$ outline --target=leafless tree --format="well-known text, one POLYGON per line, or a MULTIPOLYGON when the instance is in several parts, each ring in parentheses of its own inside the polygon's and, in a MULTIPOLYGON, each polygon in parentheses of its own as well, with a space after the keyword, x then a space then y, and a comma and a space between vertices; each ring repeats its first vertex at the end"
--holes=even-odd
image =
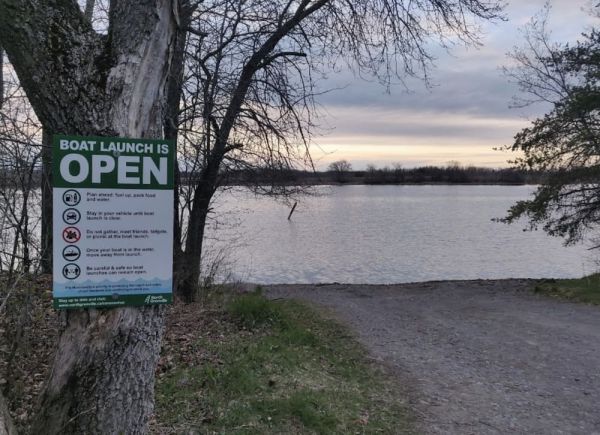
MULTIPOLYGON (((2 49, 0 47, 0 274, 0 292, 3 296, 0 305, 0 316, 4 315, 6 306, 24 274, 32 271, 32 255, 30 251, 33 245, 36 219, 31 217, 31 202, 35 203, 36 197, 33 180, 39 149, 30 146, 36 130, 31 128, 35 121, 26 99, 16 84, 12 72, 5 66, 2 49)), ((0 433, 12 435, 17 433, 10 414, 8 404, 0 392, 0 433)))
POLYGON ((187 176, 182 185, 183 201, 188 210, 181 215, 182 224, 177 231, 183 244, 176 241, 179 289, 184 298, 192 299, 198 284, 204 229, 212 198, 230 168, 267 167, 289 170, 300 162, 310 166, 309 144, 314 130, 315 98, 320 91, 316 85, 326 72, 347 66, 353 68, 357 74, 375 76, 384 86, 411 75, 425 78, 432 59, 426 48, 433 38, 446 47, 456 40, 477 44, 475 20, 497 18, 501 7, 495 2, 472 0, 435 1, 431 0, 398 1, 394 0, 291 0, 283 2, 264 0, 214 0, 203 2, 186 23, 184 68, 180 76, 182 86, 180 111, 171 120, 178 119, 180 170, 187 176))
POLYGON ((35 188, 39 171, 41 131, 39 124, 12 72, 7 76, 3 76, 2 82, 6 91, 4 102, 0 108, 0 256, 0 269, 7 273, 6 281, 9 285, 16 271, 27 273, 31 272, 33 263, 37 258, 37 243, 35 235, 40 216, 35 207, 39 202, 39 195, 35 188))
MULTIPOLYGON (((346 160, 340 160, 331 163, 328 167, 329 171, 334 173, 336 181, 341 183, 346 182, 350 171, 352 170, 352 165, 346 160)), ((367 170, 368 171, 372 170, 370 166, 367 170)), ((370 165, 374 171, 375 167, 371 165, 370 165)))
MULTIPOLYGON (((0 433, 10 435, 16 434, 16 430, 13 423, 6 401, 1 392, 0 393, 0 433)), ((4 96, 4 56, 2 47, 0 44, 0 112, 3 108, 4 96)), ((4 240, 3 232, 4 232, 5 213, 0 209, 0 213, 2 221, 0 225, 0 234, 4 240)), ((0 271, 2 268, 2 263, 0 260, 0 271)))

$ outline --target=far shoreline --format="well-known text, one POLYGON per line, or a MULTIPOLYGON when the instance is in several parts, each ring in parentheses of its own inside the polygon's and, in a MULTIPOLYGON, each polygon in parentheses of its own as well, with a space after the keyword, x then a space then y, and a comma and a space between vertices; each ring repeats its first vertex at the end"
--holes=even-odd
POLYGON ((366 291, 414 291, 440 289, 446 291, 459 293, 465 289, 475 291, 479 290, 486 291, 491 290, 501 292, 526 292, 533 295, 565 302, 581 303, 591 305, 600 305, 600 272, 578 278, 514 278, 492 279, 452 280, 437 280, 417 282, 390 284, 349 284, 335 283, 313 284, 290 284, 250 285, 240 288, 243 291, 250 291, 258 288, 266 290, 267 294, 274 292, 287 292, 293 297, 294 290, 300 293, 308 291, 318 293, 320 289, 337 292, 350 291, 360 294, 366 291))
POLYGON ((567 280, 572 278, 552 278, 545 277, 541 278, 492 278, 488 279, 484 278, 466 279, 449 279, 405 282, 387 283, 354 283, 332 282, 306 283, 269 283, 243 282, 228 284, 223 285, 228 286, 236 287, 244 291, 253 291, 258 287, 266 289, 272 287, 313 287, 317 288, 326 287, 338 287, 342 288, 353 287, 379 287, 383 288, 396 287, 422 287, 426 288, 434 285, 445 284, 474 284, 497 283, 517 284, 530 283, 534 284, 540 282, 567 280))
MULTIPOLYGON (((376 183, 354 182, 338 182, 324 181, 306 184, 298 183, 275 183, 272 185, 279 186, 309 187, 316 186, 399 186, 536 186, 540 184, 539 182, 509 183, 507 182, 426 182, 414 182, 392 183, 376 183)), ((247 187, 247 184, 239 183, 224 184, 228 187, 247 187)))

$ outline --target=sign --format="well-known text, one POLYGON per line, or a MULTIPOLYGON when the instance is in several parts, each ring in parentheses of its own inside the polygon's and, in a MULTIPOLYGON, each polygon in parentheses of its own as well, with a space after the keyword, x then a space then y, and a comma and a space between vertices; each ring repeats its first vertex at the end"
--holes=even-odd
POLYGON ((99 137, 55 136, 53 142, 53 306, 58 309, 152 305, 172 302, 173 197, 174 145, 172 141, 99 137))

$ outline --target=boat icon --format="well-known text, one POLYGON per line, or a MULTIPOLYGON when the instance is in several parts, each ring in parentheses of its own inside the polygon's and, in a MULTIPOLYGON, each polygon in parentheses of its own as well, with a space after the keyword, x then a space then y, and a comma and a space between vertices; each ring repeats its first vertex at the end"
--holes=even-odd
POLYGON ((76 246, 70 245, 71 246, 67 246, 63 249, 62 254, 63 258, 68 261, 75 261, 80 258, 81 253, 80 249, 76 246))

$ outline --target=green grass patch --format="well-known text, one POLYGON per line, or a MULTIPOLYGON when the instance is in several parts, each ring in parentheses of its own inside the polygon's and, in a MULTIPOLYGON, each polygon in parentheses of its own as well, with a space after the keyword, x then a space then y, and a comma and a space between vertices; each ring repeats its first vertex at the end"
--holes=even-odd
POLYGON ((156 424, 152 427, 155 433, 180 433, 194 431, 202 433, 253 434, 391 434, 414 433, 403 397, 398 388, 381 370, 365 359, 365 350, 338 323, 324 318, 313 308, 295 301, 270 301, 258 292, 236 296, 223 304, 224 320, 214 323, 213 327, 221 328, 224 333, 202 334, 197 340, 196 347, 207 355, 203 362, 193 366, 180 361, 158 378, 156 388, 156 424))
POLYGON ((534 291, 537 293, 541 293, 549 296, 587 303, 600 305, 600 274, 594 274, 579 279, 547 280, 542 281, 535 286, 534 291))
POLYGON ((262 326, 272 325, 283 321, 283 317, 280 308, 271 301, 262 296, 262 290, 258 286, 253 293, 242 294, 235 297, 228 301, 226 308, 227 312, 244 327, 251 329, 262 326))

